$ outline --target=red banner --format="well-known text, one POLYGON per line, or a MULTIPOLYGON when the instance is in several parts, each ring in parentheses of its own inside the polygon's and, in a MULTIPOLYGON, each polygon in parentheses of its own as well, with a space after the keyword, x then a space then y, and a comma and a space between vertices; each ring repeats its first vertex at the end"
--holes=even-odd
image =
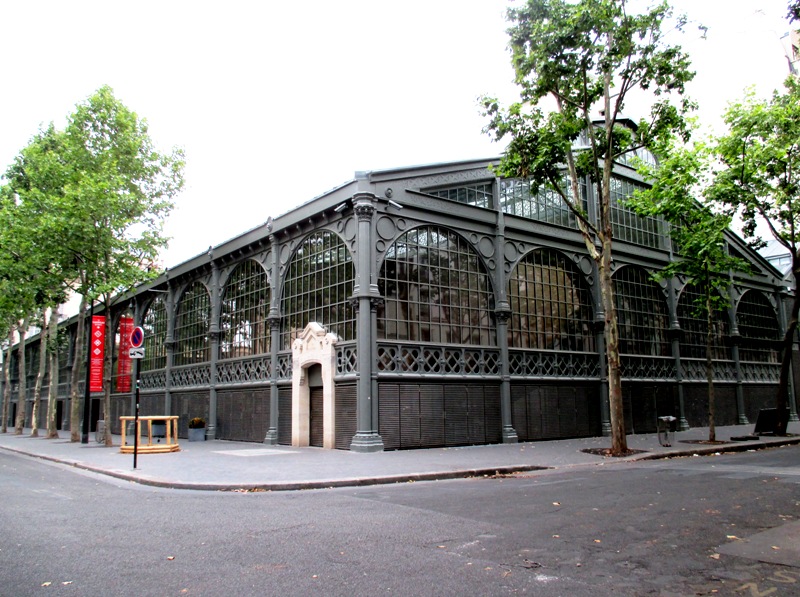
POLYGON ((119 346, 116 391, 121 393, 131 391, 131 362, 129 350, 131 347, 131 333, 133 329, 133 321, 132 317, 122 316, 119 325, 119 346))
POLYGON ((93 316, 92 320, 90 342, 91 342, 90 353, 90 392, 101 392, 103 389, 103 369, 105 333, 105 318, 102 316, 93 316))

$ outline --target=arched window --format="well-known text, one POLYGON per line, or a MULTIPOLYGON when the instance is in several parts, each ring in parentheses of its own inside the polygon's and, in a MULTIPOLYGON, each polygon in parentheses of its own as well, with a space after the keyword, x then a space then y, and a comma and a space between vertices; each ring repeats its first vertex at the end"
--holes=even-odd
POLYGON ((595 351, 594 335, 591 330, 592 312, 590 297, 582 277, 563 254, 550 250, 538 250, 528 254, 517 265, 509 277, 508 284, 508 296, 511 308, 511 317, 509 321, 509 346, 513 348, 532 348, 552 350, 595 351))
MULTIPOLYGON (((708 331, 707 320, 707 312, 705 306, 705 294, 697 285, 689 284, 681 291, 677 306, 677 313, 682 332, 681 347, 681 357, 706 359, 707 335, 708 331)), ((731 358, 729 344, 729 328, 727 310, 715 309, 712 330, 712 359, 727 360, 731 358)))
POLYGON ((356 326, 354 310, 349 300, 353 293, 355 273, 351 255, 343 241, 337 234, 322 230, 307 237, 298 247, 287 269, 282 298, 283 327, 282 334, 282 346, 284 350, 290 349, 293 342, 311 321, 318 323, 344 340, 354 340, 356 326))
POLYGON ((645 270, 634 266, 621 267, 614 275, 615 296, 618 320, 620 354, 648 356, 669 356, 670 352, 667 337, 668 316, 665 299, 658 285, 653 282, 645 270))
POLYGON ((223 333, 219 355, 221 359, 243 356, 270 353, 270 332, 268 318, 270 306, 270 291, 267 273, 258 262, 248 259, 237 266, 226 283, 221 309, 220 329, 223 333))
POLYGON ((144 316, 143 321, 144 338, 143 345, 145 352, 141 365, 143 371, 166 368, 166 355, 167 315, 166 302, 158 295, 150 304, 144 316))
POLYGON ((774 342, 779 339, 780 332, 776 314, 768 299, 760 291, 750 290, 745 293, 738 304, 736 318, 738 329, 742 339, 740 347, 740 357, 742 361, 750 361, 774 363, 778 362, 778 353, 774 342))
POLYGON ((210 296, 205 286, 199 281, 194 283, 185 290, 179 302, 176 316, 175 335, 177 344, 174 355, 174 362, 175 366, 194 364, 208 361, 210 356, 208 331, 210 320, 210 296))
POLYGON ((486 270, 473 249, 462 237, 444 228, 430 226, 413 229, 405 233, 387 250, 379 279, 379 290, 386 300, 379 314, 378 335, 384 339, 475 345, 496 345, 496 334, 491 315, 493 306, 492 291, 486 270))

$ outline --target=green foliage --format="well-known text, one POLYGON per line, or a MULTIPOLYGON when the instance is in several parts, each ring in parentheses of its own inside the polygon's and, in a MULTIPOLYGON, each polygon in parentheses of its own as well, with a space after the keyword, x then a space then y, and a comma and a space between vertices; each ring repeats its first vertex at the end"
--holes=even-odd
POLYGON ((731 224, 731 214, 716 212, 710 203, 700 203, 698 199, 708 187, 708 179, 712 175, 710 163, 711 155, 707 147, 699 144, 692 149, 672 139, 656 150, 663 158, 657 166, 639 164, 639 172, 653 184, 649 189, 639 191, 625 203, 640 215, 663 217, 670 225, 670 233, 677 256, 656 275, 659 280, 683 275, 703 290, 695 303, 696 315, 706 315, 709 306, 715 311, 727 308, 729 303, 727 290, 732 272, 745 272, 751 270, 749 262, 728 254, 726 236, 731 224))
MULTIPOLYGON (((535 186, 547 185, 560 194, 586 228, 593 233, 607 234, 607 230, 595 230, 579 202, 572 201, 560 184, 566 165, 574 176, 589 175, 598 187, 599 195, 604 198, 608 181, 602 166, 642 147, 649 147, 662 137, 675 134, 687 139, 689 132, 684 116, 694 106, 684 95, 685 84, 694 77, 687 55, 678 47, 665 44, 662 26, 673 15, 668 5, 663 2, 641 16, 628 14, 625 2, 616 0, 582 0, 574 4, 561 0, 529 0, 525 7, 509 9, 511 49, 517 84, 521 87, 521 101, 504 110, 494 98, 482 97, 484 112, 489 119, 486 130, 498 139, 511 138, 499 170, 501 176, 529 178, 535 186), (631 127, 621 115, 629 94, 635 91, 649 95, 651 101, 650 116, 631 127), (543 101, 548 96, 554 109, 547 110, 543 101), (670 102, 670 96, 678 97, 676 106, 670 102)), ((685 20, 677 19, 675 26, 681 28, 685 20)))
POLYGON ((794 76, 785 81, 786 93, 775 92, 770 101, 757 100, 751 91, 743 101, 732 104, 724 115, 730 132, 717 140, 716 151, 724 167, 717 177, 711 191, 712 198, 728 206, 730 213, 738 212, 743 221, 743 232, 757 244, 762 240, 758 230, 759 222, 766 224, 774 238, 796 257, 800 232, 800 83, 794 76))

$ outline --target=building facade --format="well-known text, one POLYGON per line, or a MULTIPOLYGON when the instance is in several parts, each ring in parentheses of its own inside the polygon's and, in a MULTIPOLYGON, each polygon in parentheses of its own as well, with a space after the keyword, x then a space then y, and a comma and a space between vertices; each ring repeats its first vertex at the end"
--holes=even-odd
MULTIPOLYGON (((139 363, 141 415, 179 415, 182 435, 193 416, 208 419, 207 438, 369 451, 594 436, 609 432, 602 312, 596 274, 572 215, 555 192, 534 192, 524 180, 498 179, 490 168, 496 159, 357 173, 353 180, 170 270, 129 296, 121 297, 110 315, 112 326, 129 316, 145 329, 145 358, 139 363)), ((613 182, 614 280, 618 307, 626 428, 629 433, 654 432, 658 416, 676 415, 682 427, 706 425, 705 320, 694 313, 695 286, 680 278, 656 283, 651 275, 676 256, 663 221, 637 216, 624 207, 624 199, 646 183, 625 163, 616 165, 613 182)), ((753 264, 751 273, 731 275, 730 312, 719 314, 714 329, 714 362, 718 424, 752 423, 760 408, 773 405, 779 372, 779 342, 785 327, 785 284, 780 273, 731 232, 728 250, 753 264)), ((114 377, 111 426, 119 433, 119 416, 133 414, 133 394, 114 377)), ((596 197, 589 182, 583 185, 583 201, 590 218, 597 217, 596 197)), ((60 384, 60 424, 67 426, 66 384, 60 384)), ((65 372, 75 357, 67 351, 61 362, 65 372)))

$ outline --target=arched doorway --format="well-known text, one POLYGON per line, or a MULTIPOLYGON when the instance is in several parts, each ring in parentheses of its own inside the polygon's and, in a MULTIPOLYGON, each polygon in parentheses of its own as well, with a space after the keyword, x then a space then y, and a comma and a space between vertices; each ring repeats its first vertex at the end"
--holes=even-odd
POLYGON ((335 344, 338 340, 337 335, 329 333, 318 323, 312 321, 292 344, 293 361, 292 404, 292 445, 297 447, 316 446, 331 449, 335 448, 335 391, 333 378, 335 371, 335 344))

